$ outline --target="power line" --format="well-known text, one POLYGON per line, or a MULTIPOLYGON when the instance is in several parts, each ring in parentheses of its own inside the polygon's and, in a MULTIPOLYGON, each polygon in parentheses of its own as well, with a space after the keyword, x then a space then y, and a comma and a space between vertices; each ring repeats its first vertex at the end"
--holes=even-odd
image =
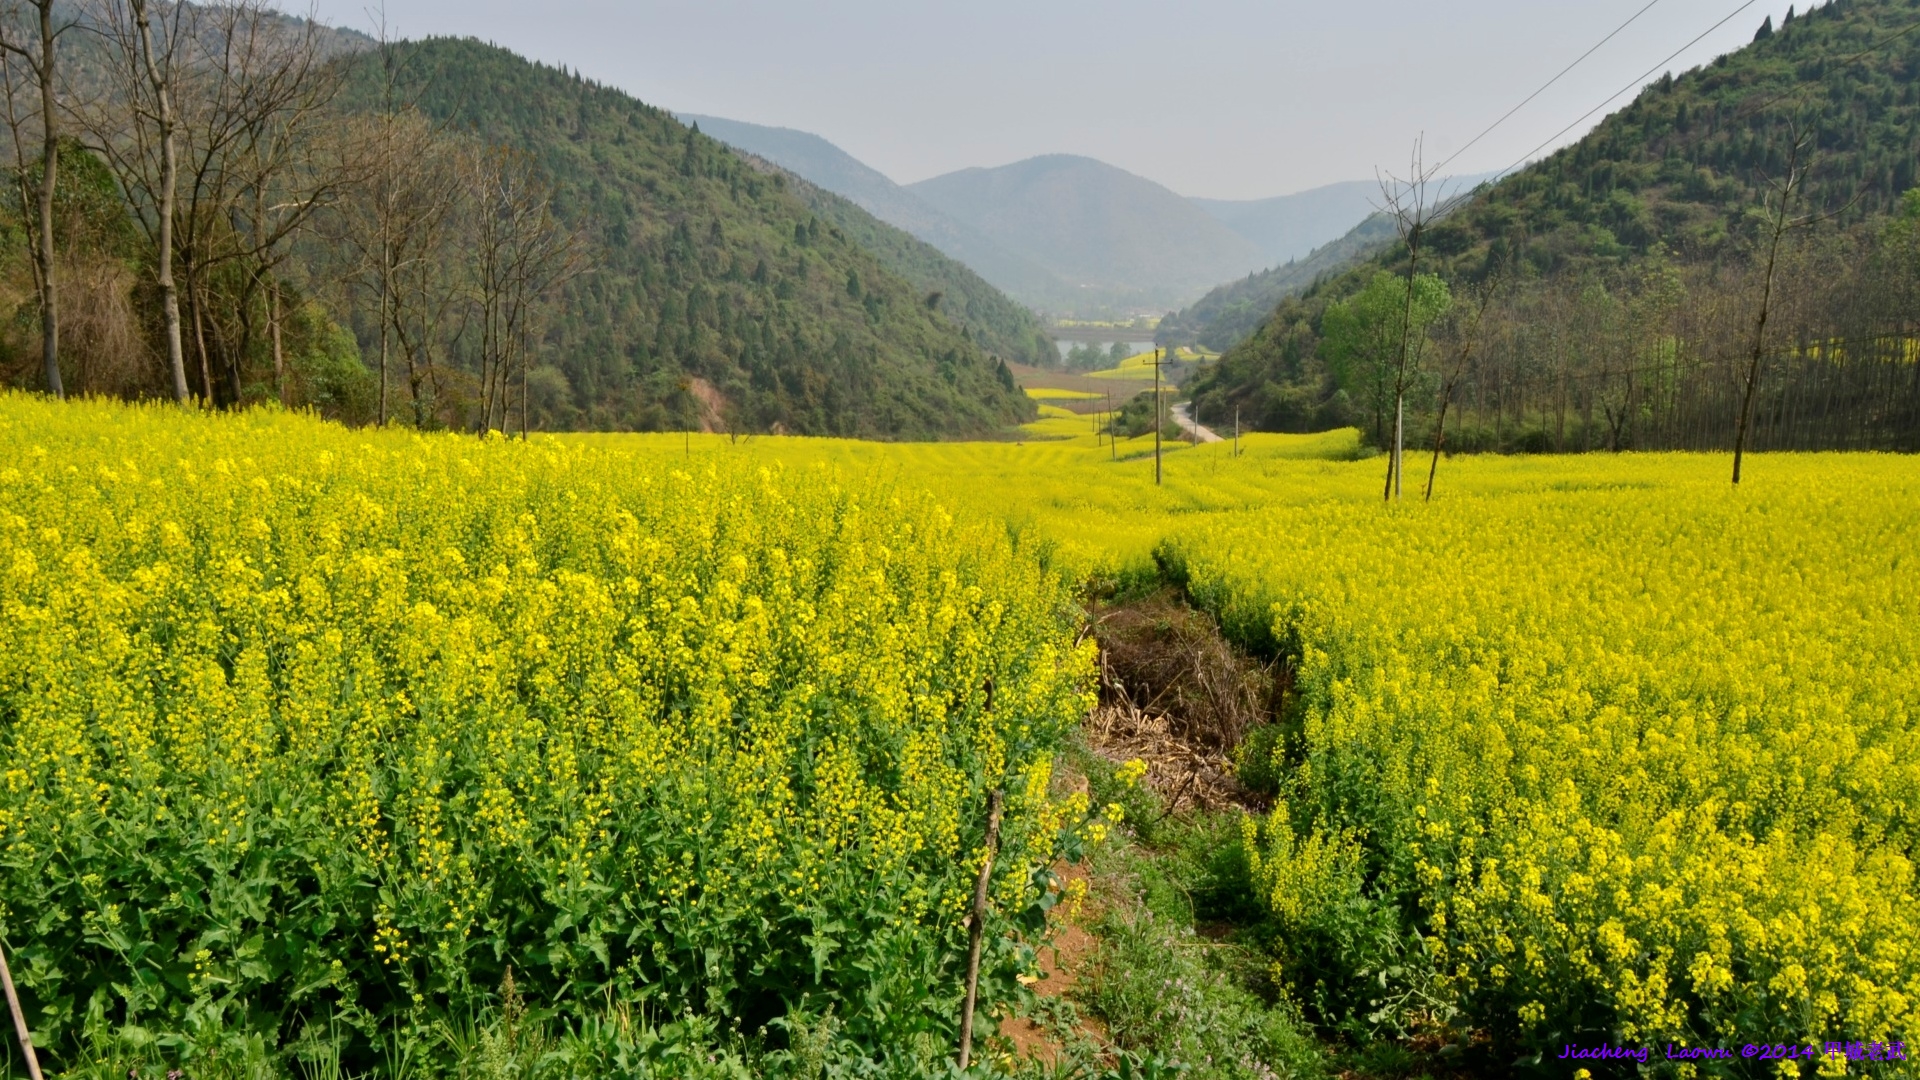
POLYGON ((1642 87, 1657 72, 1705 38, 1753 5, 1759 0, 1746 0, 1737 8, 1644 73, 1525 154, 1501 172, 1503 176, 1530 159, 1541 150, 1557 141, 1567 133, 1629 91, 1642 87))
POLYGON ((1634 13, 1631 17, 1594 45, 1484 130, 1435 167, 1436 172, 1443 169, 1449 164, 1556 83, 1594 53, 1631 25, 1661 0, 1650 0, 1647 4, 1634 13))

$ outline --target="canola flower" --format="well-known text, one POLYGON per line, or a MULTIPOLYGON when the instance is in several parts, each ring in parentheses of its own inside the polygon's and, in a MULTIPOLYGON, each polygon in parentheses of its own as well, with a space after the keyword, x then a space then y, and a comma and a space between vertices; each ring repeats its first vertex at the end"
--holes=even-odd
POLYGON ((1889 455, 1761 455, 1738 491, 1726 485, 1724 456, 1689 454, 1453 458, 1441 465, 1438 500, 1382 506, 1378 461, 1357 461, 1353 432, 1248 438, 1237 460, 1223 444, 1170 450, 1164 487, 1153 486, 1151 459, 1124 440, 1116 453, 1071 420, 1041 419, 1028 430, 1057 437, 1032 443, 869 446, 824 440, 767 441, 752 452, 785 460, 827 460, 908 477, 1049 546, 1048 557, 1078 576, 1150 574, 1162 563, 1242 641, 1295 655, 1306 721, 1303 747, 1285 765, 1285 813, 1250 824, 1263 898, 1282 923, 1310 936, 1363 892, 1384 897, 1419 934, 1450 1004, 1524 1046, 1580 1030, 1632 1038, 1810 1040, 1896 1038, 1920 1026, 1920 910, 1913 878, 1913 807, 1920 804, 1920 592, 1910 585, 1920 554, 1920 463, 1889 455))
POLYGON ((883 1046, 951 1026, 989 789, 1008 791, 995 911, 1019 913, 1064 831, 1083 826, 1084 808, 1047 799, 1053 749, 1089 705, 1090 645, 1075 643, 1066 586, 994 523, 961 521, 928 496, 819 465, 699 460, 642 448, 357 432, 287 415, 195 416, 167 408, 47 403, 9 394, 0 410, 0 915, 36 1027, 57 1064, 98 1032, 256 1031, 285 1041, 313 1018, 375 1035, 483 1007, 510 966, 531 1000, 596 1009, 613 999, 764 1022, 800 997, 833 1004, 849 1035, 883 1046))
POLYGON ((1295 932, 1308 933, 1366 886, 1411 913, 1451 1001, 1522 1040, 1584 1029, 1633 1040, 1901 1038, 1920 1022, 1920 904, 1912 867, 1920 786, 1920 471, 1910 459, 1845 455, 1771 456, 1735 491, 1697 455, 1451 462, 1457 493, 1431 505, 1382 506, 1351 498, 1232 514, 1173 531, 1164 553, 1202 599, 1295 652, 1305 715, 1303 744, 1276 762, 1290 777, 1280 811, 1246 831, 1267 903, 1295 932))

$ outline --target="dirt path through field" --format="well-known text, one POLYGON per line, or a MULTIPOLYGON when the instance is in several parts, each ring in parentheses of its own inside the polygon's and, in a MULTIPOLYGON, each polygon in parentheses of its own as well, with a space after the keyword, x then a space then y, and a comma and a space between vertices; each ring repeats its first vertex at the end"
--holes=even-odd
POLYGON ((1181 430, 1201 443, 1211 443, 1224 441, 1221 436, 1194 420, 1191 414, 1191 403, 1183 402, 1172 405, 1170 410, 1172 417, 1181 430))

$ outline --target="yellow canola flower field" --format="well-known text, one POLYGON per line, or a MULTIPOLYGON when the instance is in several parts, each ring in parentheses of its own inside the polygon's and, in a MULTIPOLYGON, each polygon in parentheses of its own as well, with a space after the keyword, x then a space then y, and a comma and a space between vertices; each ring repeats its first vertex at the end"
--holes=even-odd
POLYGON ((256 1031, 283 1045, 310 1021, 376 1036, 485 1008, 510 967, 529 1001, 598 1011, 621 1001, 764 1023, 805 995, 865 1046, 949 1045, 990 789, 1008 792, 994 910, 1018 915, 1084 807, 1047 800, 1052 751, 1090 704, 1091 645, 1077 643, 1068 587, 991 520, 962 521, 916 490, 817 464, 680 456, 678 450, 350 431, 290 415, 203 416, 161 407, 49 403, 7 394, 0 406, 0 918, 43 1046, 58 1066, 112 1034, 256 1031))
MULTIPOLYGON (((1075 577, 1171 573, 1242 642, 1296 657, 1297 730, 1279 754, 1286 814, 1255 826, 1264 900, 1301 939, 1338 937, 1337 914, 1363 888, 1397 905, 1421 936, 1446 1002, 1521 1043, 1543 1046, 1550 1035, 1656 1039, 1893 1039, 1920 1028, 1920 906, 1912 869, 1920 775, 1920 460, 1847 454, 1753 456, 1740 489, 1729 486, 1724 454, 1455 458, 1441 463, 1436 501, 1382 505, 1380 459, 1361 460, 1354 433, 1249 436, 1238 459, 1227 444, 1167 445, 1164 486, 1154 486, 1150 438, 1105 445, 1080 417, 1029 424, 1038 442, 879 446, 823 440, 757 440, 750 453, 907 477, 1049 546, 1048 558, 1075 577)), ((1405 962, 1371 957, 1354 964, 1370 977, 1405 962)))
POLYGON ((927 491, 958 515, 1000 522, 1071 580, 1153 573, 1155 547, 1181 522, 1283 503, 1320 501, 1335 493, 1359 499, 1379 484, 1350 462, 1360 451, 1357 432, 1349 429, 1312 435, 1251 434, 1242 439, 1243 456, 1235 460, 1228 442, 1199 445, 1165 440, 1165 486, 1155 487, 1152 435, 1108 443, 1092 416, 1047 416, 1022 428, 1025 439, 999 442, 883 443, 821 438, 653 434, 578 434, 554 438, 594 447, 627 448, 698 462, 710 458, 804 467, 826 464, 859 482, 927 491))
POLYGON ((484 1002, 509 958, 554 997, 642 983, 720 1014, 800 986, 844 1004, 850 1032, 874 1046, 938 1029, 926 986, 949 992, 986 790, 1003 784, 1015 800, 996 899, 1009 910, 1035 895, 1030 870, 1085 810, 1045 803, 1050 750, 1084 709, 1088 657, 1070 629, 1071 581, 1170 573, 1244 642, 1294 657, 1293 703, 1271 763, 1282 793, 1272 817, 1248 820, 1255 882, 1292 948, 1348 940, 1353 911, 1379 904, 1418 935, 1417 953, 1349 954, 1345 975, 1515 1041, 1902 1039, 1920 1024, 1920 910, 1912 864, 1920 789, 1920 462, 1890 455, 1758 455, 1736 491, 1719 454, 1448 459, 1434 503, 1381 504, 1381 468, 1348 431, 1167 449, 1164 486, 1153 485, 1152 438, 1107 444, 1084 417, 1043 417, 1017 441, 931 445, 713 436, 571 436, 514 444, 343 431, 294 417, 215 417, 0 397, 0 709, 10 762, 0 794, 0 920, 48 919, 50 946, 15 968, 79 1025, 92 987, 118 977, 148 1012, 248 1001, 284 1028, 321 996, 383 1021, 430 1002, 484 1002), (266 1007, 246 995, 267 985, 297 989, 266 1007))
POLYGON ((1465 460, 1444 465, 1440 501, 1383 508, 1377 495, 1229 514, 1173 530, 1164 553, 1194 593, 1248 633, 1268 635, 1297 656, 1298 730, 1276 752, 1287 812, 1248 830, 1267 902, 1298 935, 1313 936, 1365 885, 1411 911, 1449 1002, 1525 1041, 1649 1041, 1903 1039, 1920 1027, 1920 912, 1913 862, 1920 816, 1920 467, 1909 457, 1814 455, 1752 458, 1746 483, 1731 489, 1720 455, 1465 460))
POLYGON ((1054 387, 1030 387, 1024 387, 1024 393, 1029 397, 1039 401, 1058 400, 1067 400, 1088 401, 1101 399, 1103 395, 1093 391, 1077 390, 1054 387))

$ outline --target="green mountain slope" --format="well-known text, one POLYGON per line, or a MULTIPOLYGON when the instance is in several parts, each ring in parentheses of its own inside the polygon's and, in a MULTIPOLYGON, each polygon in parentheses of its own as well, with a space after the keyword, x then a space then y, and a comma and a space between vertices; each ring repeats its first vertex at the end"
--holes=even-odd
MULTIPOLYGON (((1635 278, 1699 268, 1697 288, 1711 289, 1719 267, 1743 273, 1753 264, 1769 182, 1785 174, 1794 130, 1812 133, 1802 164, 1809 170, 1798 210, 1835 212, 1828 232, 1868 236, 1920 174, 1920 0, 1836 0, 1705 66, 1653 83, 1578 142, 1492 185, 1430 230, 1423 266, 1458 284, 1478 281, 1497 271, 1509 290, 1559 288, 1568 301, 1629 294, 1635 278)), ((1329 304, 1356 294, 1381 268, 1405 268, 1406 248, 1396 242, 1307 295, 1282 300, 1253 335, 1192 384, 1203 418, 1238 404, 1260 418, 1256 401, 1288 401, 1272 420, 1278 427, 1313 412, 1302 401, 1331 396, 1335 385, 1318 353, 1321 316, 1329 304)), ((1591 399, 1611 376, 1596 368, 1578 387, 1591 399)), ((1737 333, 1738 319, 1728 316, 1720 338, 1737 333)), ((1717 444, 1718 435, 1694 434, 1695 445, 1717 444)), ((1739 284, 1722 273, 1722 288, 1739 284)))
POLYGON ((888 269, 913 285, 928 306, 964 328, 982 350, 995 356, 1027 365, 1049 366, 1059 361, 1058 349, 1033 312, 1013 300, 971 269, 944 254, 941 250, 875 217, 849 200, 798 177, 788 175, 788 187, 823 220, 875 256, 888 269))
POLYGON ((1080 290, 1074 313, 1089 316, 1128 310, 1163 309, 1191 302, 1222 281, 1238 278, 1266 264, 1257 247, 1188 200, 1151 181, 1089 158, 1050 154, 994 169, 967 169, 910 185, 907 189, 1007 248, 1041 265, 1080 290))
POLYGON ((766 160, 852 203, 881 221, 901 229, 960 262, 1019 302, 1044 310, 1058 310, 1074 301, 1072 288, 1056 276, 949 215, 825 139, 811 133, 708 116, 682 115, 682 121, 698 124, 702 131, 742 151, 766 160))
POLYGON ((1377 252, 1393 242, 1395 234, 1391 219, 1378 214, 1368 217, 1337 240, 1313 250, 1306 258, 1289 262, 1215 288, 1192 305, 1164 318, 1157 327, 1155 341, 1162 346, 1199 345, 1218 353, 1230 349, 1253 335, 1283 299, 1301 294, 1315 283, 1377 252))
MULTIPOLYGON (((811 209, 781 176, 761 173, 728 148, 681 125, 668 114, 622 94, 474 40, 435 39, 396 45, 401 95, 453 129, 530 154, 554 185, 557 214, 593 242, 596 270, 569 287, 544 351, 569 382, 575 427, 660 429, 686 426, 711 387, 730 428, 873 437, 954 436, 990 432, 1032 415, 1007 372, 957 325, 925 304, 925 294, 811 209)), ((357 92, 373 100, 374 65, 364 65, 357 92)))

